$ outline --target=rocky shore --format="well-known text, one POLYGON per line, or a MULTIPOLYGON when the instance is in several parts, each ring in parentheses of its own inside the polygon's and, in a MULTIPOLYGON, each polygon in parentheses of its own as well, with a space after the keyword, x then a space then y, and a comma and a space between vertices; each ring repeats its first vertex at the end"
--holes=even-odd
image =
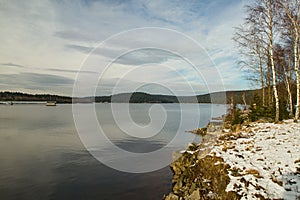
POLYGON ((202 130, 198 132, 203 135, 203 141, 199 144, 190 144, 186 150, 181 152, 181 156, 170 165, 174 173, 172 182, 173 184, 172 192, 163 198, 169 200, 190 199, 188 200, 206 199, 300 199, 300 123, 295 123, 291 120, 286 120, 280 124, 268 123, 251 123, 240 127, 234 132, 228 129, 221 129, 216 126, 208 126, 205 135, 202 130))

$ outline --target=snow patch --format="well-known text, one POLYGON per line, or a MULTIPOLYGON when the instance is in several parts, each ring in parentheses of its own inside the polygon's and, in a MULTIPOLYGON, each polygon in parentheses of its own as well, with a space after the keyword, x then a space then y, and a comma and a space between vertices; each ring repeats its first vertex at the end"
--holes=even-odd
POLYGON ((285 120, 282 124, 264 123, 253 123, 247 131, 241 131, 242 138, 220 141, 218 145, 212 150, 218 156, 223 158, 226 163, 230 165, 229 176, 231 180, 227 187, 226 191, 234 191, 241 195, 243 199, 259 199, 259 197, 274 199, 295 199, 300 198, 300 124, 292 122, 294 120, 285 120))

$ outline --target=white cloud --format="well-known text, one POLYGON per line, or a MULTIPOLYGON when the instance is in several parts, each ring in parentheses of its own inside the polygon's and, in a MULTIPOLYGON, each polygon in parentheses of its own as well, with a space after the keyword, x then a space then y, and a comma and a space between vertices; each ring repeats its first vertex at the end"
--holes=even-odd
MULTIPOLYGON (((37 76, 28 76, 28 73, 37 73, 46 78, 60 77, 69 80, 74 80, 77 72, 88 53, 102 41, 113 35, 133 28, 148 27, 153 26, 172 29, 179 31, 191 37, 206 49, 223 77, 224 83, 228 89, 234 88, 233 80, 243 82, 240 72, 236 67, 235 59, 236 53, 231 39, 234 27, 242 22, 244 1, 195 1, 129 1, 39 1, 35 0, 17 1, 0 1, 0 24, 2 28, 0 34, 0 75, 8 74, 22 78, 26 74, 26 81, 29 77, 37 80, 37 76)), ((131 67, 149 63, 154 63, 172 66, 182 74, 197 88, 197 83, 202 90, 203 79, 213 82, 215 77, 213 69, 206 69, 212 66, 205 52, 186 44, 183 40, 178 40, 170 35, 160 37, 138 38, 133 34, 127 39, 115 40, 103 49, 97 49, 95 52, 100 59, 107 60, 111 59, 125 48, 134 48, 138 42, 142 43, 146 46, 150 46, 155 42, 163 45, 166 50, 179 48, 189 56, 193 57, 196 64, 203 72, 207 71, 206 77, 200 77, 185 63, 172 54, 172 52, 159 54, 146 50, 137 51, 121 58, 115 63, 115 67, 111 69, 111 73, 106 80, 118 79, 122 73, 131 67)), ((141 78, 145 74, 153 80, 165 82, 176 87, 184 93, 181 84, 183 84, 176 74, 157 69, 155 72, 138 70, 140 74, 134 75, 141 78)), ((36 80, 27 81, 25 86, 23 80, 11 82, 6 78, 7 83, 1 86, 1 90, 9 90, 16 88, 23 90, 29 89, 39 91, 43 90, 36 80)), ((67 86, 59 93, 71 94, 70 82, 66 80, 67 86)), ((126 82, 134 85, 134 77, 130 77, 126 82)), ((51 92, 46 86, 44 92, 51 92)), ((246 82, 243 83, 241 87, 246 87, 246 82)), ((110 91, 108 83, 105 88, 110 91)), ((93 72, 88 70, 84 73, 93 72)), ((126 90, 126 85, 122 88, 126 90)), ((59 88, 54 89, 59 92, 59 88)))

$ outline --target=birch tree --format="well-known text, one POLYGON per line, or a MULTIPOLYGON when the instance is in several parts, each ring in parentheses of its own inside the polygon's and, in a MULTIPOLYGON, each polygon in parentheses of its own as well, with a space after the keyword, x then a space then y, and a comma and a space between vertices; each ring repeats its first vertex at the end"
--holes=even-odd
POLYGON ((281 9, 283 14, 282 19, 282 25, 288 33, 289 36, 291 37, 293 49, 293 56, 294 68, 296 76, 296 105, 295 120, 299 120, 300 108, 300 82, 299 61, 299 39, 300 29, 299 25, 300 11, 300 7, 299 0, 277 0, 277 3, 281 9))
POLYGON ((273 0, 265 0, 264 3, 266 7, 266 13, 267 31, 266 29, 269 45, 269 50, 271 66, 273 83, 273 89, 275 101, 275 107, 276 111, 275 116, 275 122, 278 122, 279 120, 279 116, 280 112, 279 107, 279 100, 277 86, 276 76, 276 72, 275 68, 273 51, 274 33, 274 20, 275 6, 274 2, 271 1, 273 0))
POLYGON ((285 48, 278 44, 276 44, 274 48, 274 59, 276 67, 275 66, 278 79, 278 83, 285 86, 285 89, 287 93, 287 97, 285 94, 281 94, 281 98, 282 97, 287 100, 287 107, 289 111, 289 117, 293 118, 293 104, 291 86, 291 73, 290 60, 291 60, 289 48, 286 45, 285 48))
MULTIPOLYGON (((244 23, 243 26, 237 27, 235 29, 235 33, 233 39, 239 46, 241 55, 243 55, 242 60, 238 61, 242 68, 247 68, 249 73, 253 76, 248 79, 253 80, 259 82, 262 89, 262 103, 264 107, 266 100, 265 95, 265 90, 266 86, 265 82, 264 57, 264 53, 266 50, 264 42, 262 39, 264 37, 260 33, 257 27, 258 23, 253 19, 253 15, 249 14, 244 23), (258 78, 256 78, 256 74, 258 74, 258 78)), ((247 12, 251 14, 251 7, 247 7, 247 12)))
MULTIPOLYGON (((254 31, 250 31, 250 39, 248 39, 248 48, 253 49, 252 44, 260 44, 260 49, 264 49, 264 54, 267 60, 267 64, 271 77, 268 77, 268 81, 272 79, 272 83, 273 93, 275 101, 275 122, 279 122, 279 116, 280 112, 279 105, 279 100, 277 86, 276 72, 275 68, 273 47, 274 43, 274 33, 276 30, 276 15, 277 17, 276 9, 276 5, 277 5, 275 0, 256 0, 253 6, 248 6, 247 12, 248 16, 247 15, 246 21, 250 27, 254 31)), ((262 81, 262 86, 264 85, 262 81)), ((259 68, 262 69, 262 66, 259 68)))

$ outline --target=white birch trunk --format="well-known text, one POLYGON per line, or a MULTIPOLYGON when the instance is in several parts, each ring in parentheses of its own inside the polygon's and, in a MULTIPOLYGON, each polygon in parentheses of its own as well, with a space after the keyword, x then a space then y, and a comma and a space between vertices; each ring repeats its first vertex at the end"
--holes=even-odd
POLYGON ((295 118, 293 119, 297 120, 299 119, 300 109, 300 83, 299 64, 299 28, 299 18, 300 6, 298 0, 296 6, 297 6, 296 10, 297 10, 295 14, 293 14, 293 12, 289 6, 290 1, 288 1, 284 3, 280 2, 283 7, 290 21, 293 28, 293 32, 292 36, 294 41, 293 42, 293 50, 294 56, 293 54, 294 60, 294 68, 296 76, 296 105, 295 118))
POLYGON ((262 57, 259 52, 259 57, 260 73, 261 82, 262 92, 262 99, 263 107, 265 107, 265 88, 264 81, 263 70, 262 61, 262 57))
POLYGON ((296 105, 295 120, 297 120, 299 119, 300 105, 300 82, 299 65, 299 59, 298 46, 299 36, 297 27, 295 27, 295 32, 294 45, 294 65, 296 76, 296 86, 297 90, 296 95, 296 105))
POLYGON ((276 77, 276 72, 274 63, 273 50, 273 23, 271 13, 271 8, 269 0, 266 0, 267 6, 268 27, 269 29, 269 49, 271 66, 273 83, 273 89, 275 101, 275 106, 276 110, 275 117, 275 122, 278 122, 279 120, 279 100, 277 88, 276 77))
POLYGON ((289 117, 291 117, 292 119, 293 115, 293 106, 292 95, 290 87, 290 83, 287 72, 285 66, 283 66, 285 78, 287 93, 288 91, 288 96, 289 112, 289 117))

